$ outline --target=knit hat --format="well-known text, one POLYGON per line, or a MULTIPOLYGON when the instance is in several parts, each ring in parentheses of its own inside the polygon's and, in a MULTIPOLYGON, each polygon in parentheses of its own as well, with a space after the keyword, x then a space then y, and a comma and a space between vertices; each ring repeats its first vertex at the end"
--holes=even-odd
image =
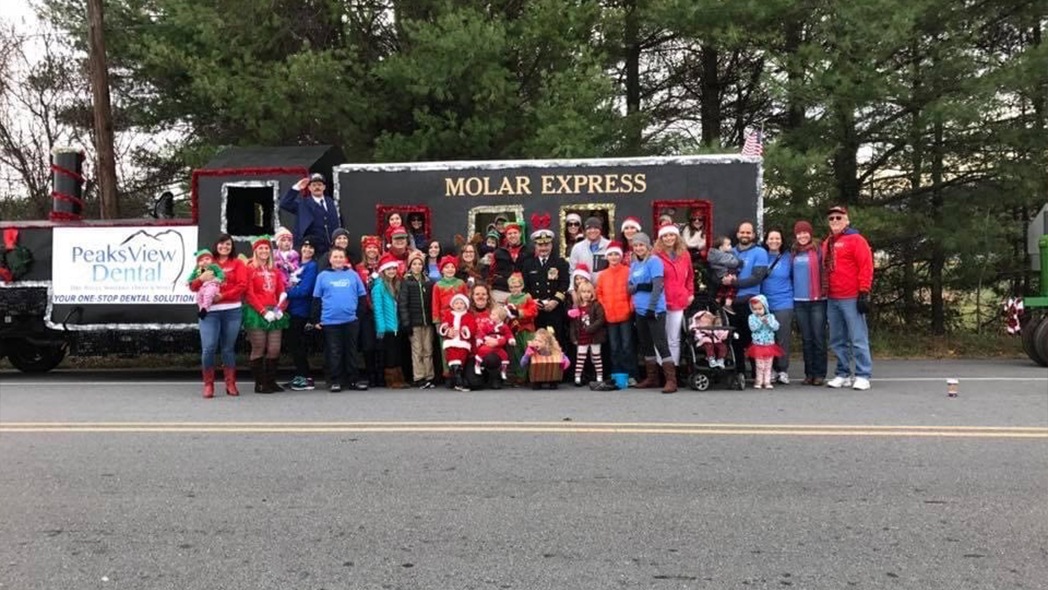
POLYGON ((580 215, 576 213, 570 213, 566 215, 565 220, 566 223, 577 223, 581 225, 582 219, 580 215))
POLYGON ((331 238, 331 242, 334 243, 335 239, 339 237, 344 235, 348 238, 350 234, 346 229, 340 227, 332 231, 331 238))
POLYGON ((369 247, 373 247, 381 251, 382 247, 381 240, 376 236, 370 235, 366 235, 361 237, 361 246, 362 250, 367 250, 369 247))
POLYGON ((614 253, 621 255, 623 254, 623 249, 621 245, 617 242, 613 242, 605 249, 605 255, 609 254, 614 253))
POLYGON ((601 219, 595 216, 591 216, 586 219, 584 225, 585 229, 593 228, 602 229, 603 227, 603 223, 601 219))
POLYGON ((279 227, 276 231, 274 235, 274 241, 278 242, 284 237, 293 239, 293 233, 285 227, 279 227))
POLYGON ((380 258, 378 272, 383 272, 390 268, 398 268, 400 263, 398 259, 391 254, 387 253, 380 258))
POLYGON ((202 258, 207 257, 213 258, 213 254, 210 250, 205 248, 205 249, 198 250, 195 254, 196 260, 198 263, 202 258))
POLYGON ((267 235, 263 235, 256 238, 252 243, 252 251, 262 246, 272 247, 272 241, 271 237, 267 235))
POLYGON ((458 260, 455 256, 451 255, 446 255, 440 259, 439 264, 439 268, 441 271, 449 264, 457 268, 458 266, 458 260))
POLYGON ((423 263, 423 269, 425 269, 426 255, 420 250, 412 250, 408 255, 406 264, 409 269, 412 263, 415 259, 420 259, 423 263))
POLYGON ((624 232, 628 227, 632 227, 639 231, 643 228, 642 227, 638 218, 631 216, 627 216, 623 222, 622 222, 620 230, 624 232))
POLYGON ((794 226, 793 231, 794 236, 800 233, 804 233, 813 234, 813 228, 810 222, 803 220, 796 222, 794 226))
POLYGON ((571 280, 573 284, 576 276, 582 276, 588 280, 592 280, 590 269, 588 265, 580 262, 576 267, 571 273, 571 280))
POLYGON ((458 293, 451 298, 449 303, 449 307, 453 305, 457 300, 460 300, 466 305, 467 309, 470 305, 469 299, 464 294, 458 293))
POLYGON ((316 248, 316 244, 314 238, 310 237, 307 237, 302 240, 300 244, 300 248, 305 247, 316 248))
POLYGON ((658 237, 660 238, 668 234, 680 235, 680 230, 675 224, 671 223, 666 223, 659 227, 658 233, 658 237))
POLYGON ((632 237, 631 241, 631 245, 638 242, 643 244, 650 248, 651 246, 651 239, 646 233, 642 232, 638 232, 632 237))
POLYGON ((486 235, 486 239, 491 238, 501 241, 502 236, 496 229, 490 229, 486 235))

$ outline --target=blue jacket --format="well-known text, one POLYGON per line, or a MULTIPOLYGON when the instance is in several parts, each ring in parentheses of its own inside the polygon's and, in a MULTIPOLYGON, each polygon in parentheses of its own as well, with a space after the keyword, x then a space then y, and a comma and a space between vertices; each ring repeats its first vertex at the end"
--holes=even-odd
POLYGON ((375 320, 376 335, 380 338, 387 333, 397 334, 399 330, 399 319, 396 294, 390 293, 384 280, 376 280, 371 289, 371 303, 375 320))
POLYGON ((332 198, 325 195, 326 209, 317 203, 308 192, 304 193, 291 187, 280 200, 281 209, 296 216, 294 235, 296 248, 300 247, 302 239, 309 237, 313 239, 316 255, 318 259, 330 249, 332 231, 341 227, 341 223, 338 209, 332 198))
POLYGON ((298 283, 287 290, 288 298, 288 309, 291 315, 297 317, 310 317, 313 295, 317 277, 317 264, 313 259, 300 267, 298 283))
POLYGON ((768 254, 769 275, 761 283, 761 294, 766 296, 771 311, 794 309, 793 298, 794 297, 792 275, 792 254, 784 251, 773 269, 771 265, 775 262, 777 255, 768 254))

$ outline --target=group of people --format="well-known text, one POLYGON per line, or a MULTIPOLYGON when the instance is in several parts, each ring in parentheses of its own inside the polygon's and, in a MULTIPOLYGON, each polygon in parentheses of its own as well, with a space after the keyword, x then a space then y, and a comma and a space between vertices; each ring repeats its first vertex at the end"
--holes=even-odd
POLYGON ((616 242, 604 236, 602 218, 586 218, 566 260, 553 251, 554 232, 537 222, 526 247, 522 225, 505 219, 489 242, 461 244, 456 253, 446 253, 440 240, 418 240, 399 223, 380 236, 362 236, 358 261, 351 260, 349 233, 340 227, 334 204, 324 193, 324 177, 316 174, 297 183, 283 198, 281 207, 297 215, 296 231, 281 230, 253 241, 251 257, 234 257, 232 237, 220 235, 212 249, 197 252, 198 267, 189 280, 198 298, 205 398, 215 396, 215 352, 220 352, 227 395, 237 395, 234 344, 242 325, 250 345, 250 364, 257 394, 283 391, 275 375, 282 345, 290 349, 296 376, 286 385, 295 390, 314 389, 308 346, 319 334, 323 338, 327 379, 331 391, 372 386, 433 388, 441 382, 456 390, 536 383, 534 365, 558 353, 569 382, 610 389, 613 374, 635 387, 676 392, 686 314, 692 314, 691 326, 708 347, 708 363, 722 363, 726 343, 755 358, 757 387, 787 382, 791 322, 796 314, 804 343, 806 383, 823 384, 826 361, 824 326, 829 317, 832 345, 840 366, 830 385, 869 388, 870 361, 863 317, 872 278, 872 260, 867 243, 847 223, 847 210, 838 206, 829 213, 831 236, 821 245, 814 240, 809 222, 796 223, 794 247, 784 251, 782 231, 769 230, 764 246, 756 245, 753 223, 739 224, 736 245, 722 239, 706 244, 701 213, 694 213, 683 227, 664 219, 651 238, 633 216, 623 220, 616 242), (724 330, 704 330, 695 323, 717 301, 727 309, 740 338, 724 338, 724 330), (848 366, 847 350, 855 350, 856 367, 854 380, 848 366), (712 291, 697 301, 695 292, 709 283, 712 291))

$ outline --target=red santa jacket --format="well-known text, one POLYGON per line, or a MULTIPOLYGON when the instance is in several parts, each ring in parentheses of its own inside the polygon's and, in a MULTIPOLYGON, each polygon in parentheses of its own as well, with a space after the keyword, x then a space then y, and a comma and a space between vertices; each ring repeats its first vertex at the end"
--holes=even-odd
POLYGON ((449 309, 442 314, 442 320, 437 331, 443 339, 442 344, 443 349, 455 348, 472 351, 472 343, 478 329, 472 314, 468 311, 456 312, 449 309))
POLYGON ((514 337, 508 325, 501 322, 496 324, 489 318, 483 318, 477 321, 476 344, 478 348, 484 345, 486 338, 491 337, 495 338, 498 342, 493 348, 504 348, 508 345, 513 346, 516 342, 514 337))
POLYGON ((511 324, 514 331, 519 331, 534 332, 536 329, 535 321, 538 313, 538 306, 536 300, 526 293, 519 295, 510 295, 506 303, 506 307, 511 319, 511 324))

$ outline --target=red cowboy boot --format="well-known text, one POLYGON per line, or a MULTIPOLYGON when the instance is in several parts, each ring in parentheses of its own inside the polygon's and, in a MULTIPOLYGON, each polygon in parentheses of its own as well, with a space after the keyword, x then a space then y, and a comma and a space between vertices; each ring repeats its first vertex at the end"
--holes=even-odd
POLYGON ((203 388, 203 397, 209 399, 214 397, 214 390, 215 370, 212 366, 211 368, 205 368, 202 370, 204 387, 203 388))
POLYGON ((239 396, 239 391, 237 387, 236 376, 236 366, 231 367, 227 366, 223 368, 226 393, 229 396, 239 396))

